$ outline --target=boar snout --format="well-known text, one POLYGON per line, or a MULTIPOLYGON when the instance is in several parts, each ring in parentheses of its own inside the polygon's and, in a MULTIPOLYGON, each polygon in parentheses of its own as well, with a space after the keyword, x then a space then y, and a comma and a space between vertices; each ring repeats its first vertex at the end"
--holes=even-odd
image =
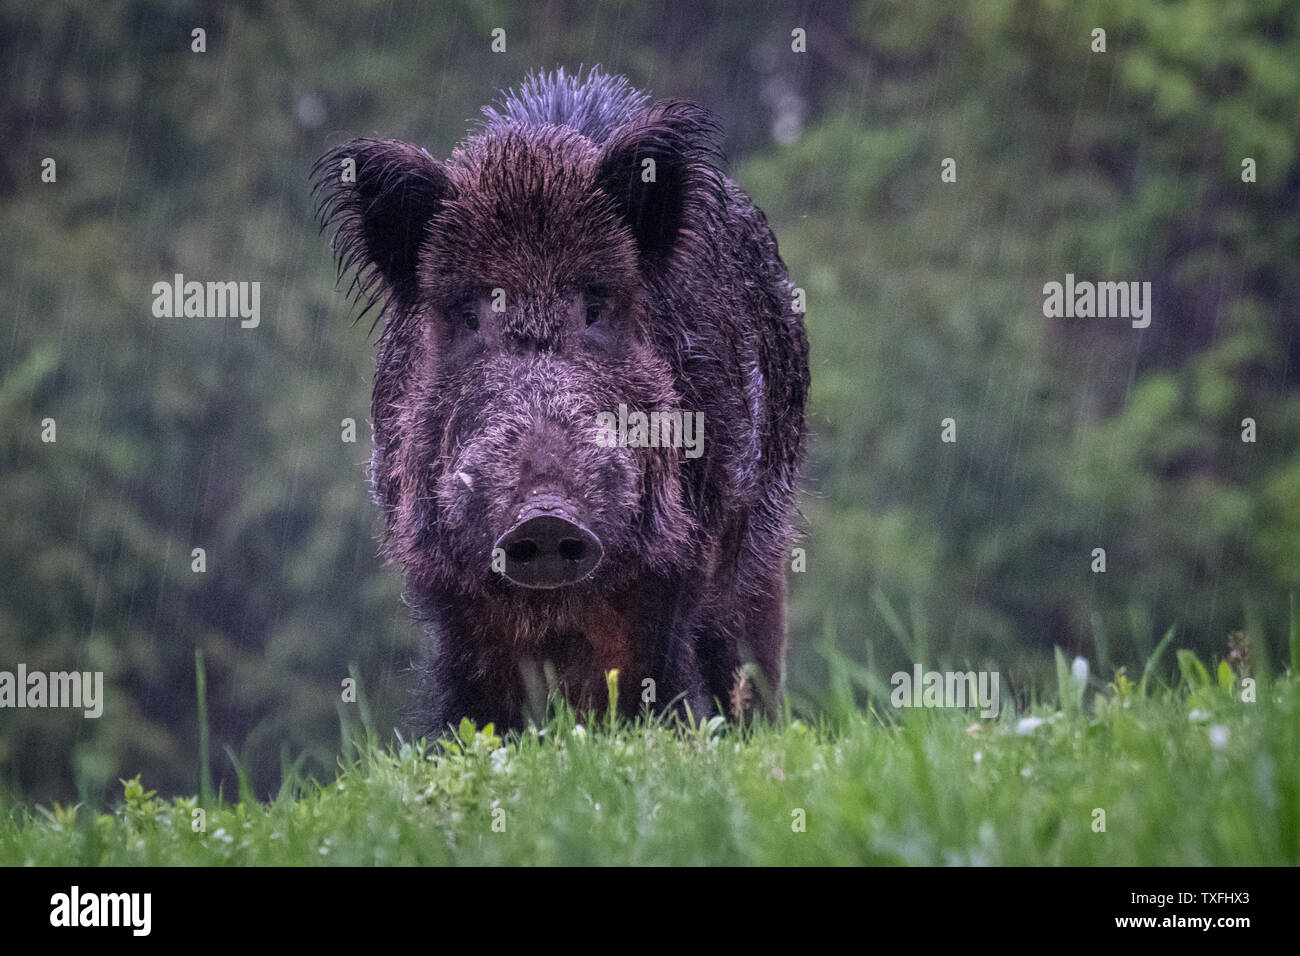
POLYGON ((581 581, 592 572, 602 557, 603 549, 599 539, 578 519, 579 510, 571 500, 557 495, 536 495, 519 510, 517 522, 498 539, 495 546, 505 553, 504 576, 522 587, 542 589, 558 588, 581 581))

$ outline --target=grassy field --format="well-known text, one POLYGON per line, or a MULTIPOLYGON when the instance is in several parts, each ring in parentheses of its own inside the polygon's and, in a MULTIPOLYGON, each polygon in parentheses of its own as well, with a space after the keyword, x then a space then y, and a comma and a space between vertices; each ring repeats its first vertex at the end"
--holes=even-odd
POLYGON ((9 807, 0 814, 0 864, 861 864, 1294 865, 1300 862, 1300 688, 1294 679, 1260 680, 1254 695, 1225 667, 1209 671, 1189 654, 1178 655, 1183 678, 1177 687, 1148 688, 1120 677, 1108 685, 1077 683, 1062 666, 1057 706, 1016 715, 1006 701, 997 720, 980 720, 972 710, 873 708, 842 713, 816 726, 797 720, 743 729, 716 720, 688 725, 584 723, 561 708, 547 727, 508 741, 465 724, 456 742, 384 748, 369 739, 347 741, 337 780, 291 781, 274 801, 157 798, 138 779, 125 782, 122 802, 110 814, 63 806, 9 807))

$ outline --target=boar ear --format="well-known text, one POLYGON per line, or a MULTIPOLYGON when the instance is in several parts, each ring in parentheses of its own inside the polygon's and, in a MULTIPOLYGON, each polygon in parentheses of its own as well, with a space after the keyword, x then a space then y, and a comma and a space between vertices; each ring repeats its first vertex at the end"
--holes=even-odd
POLYGON ((716 143, 717 125, 707 112, 695 105, 677 100, 657 103, 641 121, 615 133, 605 147, 597 172, 598 187, 612 200, 632 232, 642 255, 653 263, 660 263, 676 248, 683 225, 695 222, 695 216, 710 218, 720 213, 726 200, 720 169, 721 155, 716 143))
POLYGON ((337 225, 332 244, 336 255, 340 277, 349 270, 355 273, 349 292, 368 300, 367 310, 377 304, 412 305, 416 295, 418 254, 430 221, 452 192, 445 169, 422 149, 394 140, 357 139, 329 151, 314 165, 312 175, 322 229, 337 225))

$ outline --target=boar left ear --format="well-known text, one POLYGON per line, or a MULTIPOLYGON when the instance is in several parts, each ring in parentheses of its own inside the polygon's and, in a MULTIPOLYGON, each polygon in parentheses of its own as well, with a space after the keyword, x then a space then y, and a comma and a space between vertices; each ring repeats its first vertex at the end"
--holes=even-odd
POLYGON ((318 197, 318 215, 323 229, 338 225, 332 242, 340 275, 356 270, 349 291, 368 300, 367 310, 377 304, 412 305, 416 299, 418 254, 432 219, 452 193, 446 170, 423 149, 395 140, 356 139, 325 153, 312 169, 313 191, 318 197))
POLYGON ((721 154, 716 143, 717 124, 705 110, 680 100, 657 103, 641 121, 615 133, 605 148, 597 170, 597 184, 613 202, 632 232, 642 256, 656 265, 666 259, 676 246, 683 226, 699 218, 710 219, 720 214, 726 201, 721 171, 721 154))

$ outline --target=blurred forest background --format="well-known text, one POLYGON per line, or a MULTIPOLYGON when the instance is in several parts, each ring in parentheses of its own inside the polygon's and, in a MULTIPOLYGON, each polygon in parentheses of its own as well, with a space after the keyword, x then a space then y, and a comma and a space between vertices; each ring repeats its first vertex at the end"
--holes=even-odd
POLYGON ((7 305, 0 336, 0 668, 104 670, 108 703, 99 721, 64 711, 0 710, 0 791, 33 798, 101 800, 134 773, 166 793, 198 789, 195 648, 206 654, 213 774, 233 793, 233 754, 261 794, 274 791, 284 761, 327 774, 338 760, 341 721, 357 722, 338 688, 355 662, 377 727, 397 725, 419 634, 401 603, 399 574, 377 558, 377 522, 364 477, 373 337, 335 285, 330 253, 313 220, 307 170, 324 149, 359 134, 402 137, 445 156, 483 105, 534 69, 599 64, 657 95, 694 98, 721 118, 732 175, 769 214, 795 284, 807 290, 813 362, 812 448, 803 507, 808 570, 792 576, 790 684, 797 706, 814 712, 828 684, 830 647, 883 675, 922 662, 995 668, 1024 689, 1055 646, 1090 657, 1097 677, 1140 666, 1163 631, 1212 657, 1242 628, 1278 661, 1290 592, 1300 588, 1300 214, 1300 6, 1289 0, 878 2, 436 2, 47 2, 0 6, 0 290, 7 305), (1154 320, 1142 331, 1121 319, 1044 319, 1043 283, 1078 277, 1153 282, 1154 320), (261 282, 261 326, 244 330, 235 319, 154 319, 151 286, 173 277, 261 282), (190 52, 193 28, 206 29, 207 53, 190 52), (57 183, 41 182, 43 158, 57 159, 57 183), (206 548, 207 572, 191 572, 192 548, 206 548), (358 442, 341 441, 342 419, 357 420, 358 442), (957 420, 956 444, 939 441, 946 417, 957 420), (1107 573, 1091 572, 1095 547, 1107 549, 1107 573), (57 420, 57 443, 41 442, 44 418, 57 420), (506 52, 489 51, 495 27, 507 30, 506 52), (1257 421, 1258 442, 1241 441, 1244 417, 1257 421), (807 53, 790 49, 795 27, 807 30, 807 53), (944 158, 956 159, 956 183, 940 181, 944 158), (1257 182, 1242 182, 1242 159, 1256 160, 1257 182), (1091 52, 1095 27, 1106 29, 1106 53, 1091 52))

